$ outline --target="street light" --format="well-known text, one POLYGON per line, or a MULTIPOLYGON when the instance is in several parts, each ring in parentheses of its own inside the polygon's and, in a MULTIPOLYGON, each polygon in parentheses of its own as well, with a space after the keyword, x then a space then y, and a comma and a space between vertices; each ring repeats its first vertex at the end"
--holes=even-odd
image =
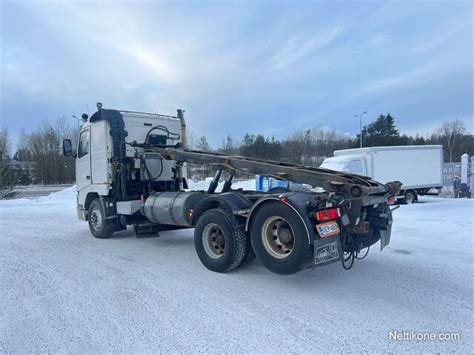
POLYGON ((80 129, 80 125, 81 119, 80 119, 75 115, 73 115, 71 116, 77 120, 77 122, 78 132, 80 129))
POLYGON ((84 114, 83 113, 82 118, 78 118, 76 115, 72 115, 72 117, 76 119, 77 123, 78 131, 80 131, 82 124, 87 121, 87 117, 88 118, 86 114, 84 114))
POLYGON ((360 123, 360 148, 364 147, 363 146, 362 135, 362 116, 368 112, 366 111, 363 112, 359 114, 354 115, 354 117, 359 117, 360 123))

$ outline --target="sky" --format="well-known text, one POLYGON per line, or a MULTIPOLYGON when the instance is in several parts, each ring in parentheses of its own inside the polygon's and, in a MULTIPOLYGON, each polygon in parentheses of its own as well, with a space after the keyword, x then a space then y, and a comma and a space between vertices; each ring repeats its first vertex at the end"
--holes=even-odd
POLYGON ((30 132, 44 119, 54 120, 65 115, 75 125, 74 115, 79 116, 84 112, 93 113, 98 101, 108 108, 175 114, 177 108, 185 109, 188 126, 196 137, 206 135, 212 145, 218 146, 228 134, 238 139, 248 132, 283 138, 297 131, 312 127, 327 126, 355 135, 359 129, 359 121, 354 115, 367 110, 363 120, 366 125, 382 114, 391 113, 401 133, 426 135, 432 132, 444 121, 461 118, 473 132, 473 1, 215 1, 49 1, 1 1, 0 125, 8 128, 14 142, 22 128, 30 132))

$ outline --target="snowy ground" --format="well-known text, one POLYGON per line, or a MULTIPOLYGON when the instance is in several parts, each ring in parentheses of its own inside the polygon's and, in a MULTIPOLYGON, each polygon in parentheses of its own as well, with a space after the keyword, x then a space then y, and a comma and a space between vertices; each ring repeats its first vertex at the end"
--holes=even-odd
POLYGON ((131 231, 120 232, 113 239, 101 240, 91 237, 86 224, 76 219, 74 189, 70 188, 46 197, 0 201, 0 352, 50 352, 159 351, 192 352, 346 352, 418 351, 439 352, 455 351, 470 352, 473 347, 473 217, 474 201, 428 198, 421 204, 400 207, 396 212, 391 246, 382 252, 374 248, 366 259, 356 263, 352 270, 344 271, 339 263, 286 277, 271 274, 258 261, 228 274, 214 274, 201 265, 194 251, 191 231, 164 232, 160 238, 136 239, 131 231), (459 332, 462 339, 455 341, 394 341, 389 339, 389 331, 459 332))

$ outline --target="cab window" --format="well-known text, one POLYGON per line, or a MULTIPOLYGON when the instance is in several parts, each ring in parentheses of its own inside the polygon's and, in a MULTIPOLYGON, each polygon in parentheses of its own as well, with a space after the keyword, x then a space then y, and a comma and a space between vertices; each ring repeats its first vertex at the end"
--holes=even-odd
POLYGON ((350 172, 356 174, 363 175, 365 174, 362 162, 361 160, 354 160, 349 163, 347 167, 350 172))
POLYGON ((90 148, 90 130, 82 131, 79 139, 78 152, 78 158, 80 158, 88 154, 89 154, 90 148))

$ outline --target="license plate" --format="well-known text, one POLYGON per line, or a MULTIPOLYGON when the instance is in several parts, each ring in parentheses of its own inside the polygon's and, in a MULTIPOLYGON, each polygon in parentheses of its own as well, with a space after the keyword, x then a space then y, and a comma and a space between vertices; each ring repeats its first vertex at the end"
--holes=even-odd
POLYGON ((329 222, 325 223, 316 225, 316 228, 320 237, 324 238, 336 235, 340 233, 340 231, 337 222, 329 222))

